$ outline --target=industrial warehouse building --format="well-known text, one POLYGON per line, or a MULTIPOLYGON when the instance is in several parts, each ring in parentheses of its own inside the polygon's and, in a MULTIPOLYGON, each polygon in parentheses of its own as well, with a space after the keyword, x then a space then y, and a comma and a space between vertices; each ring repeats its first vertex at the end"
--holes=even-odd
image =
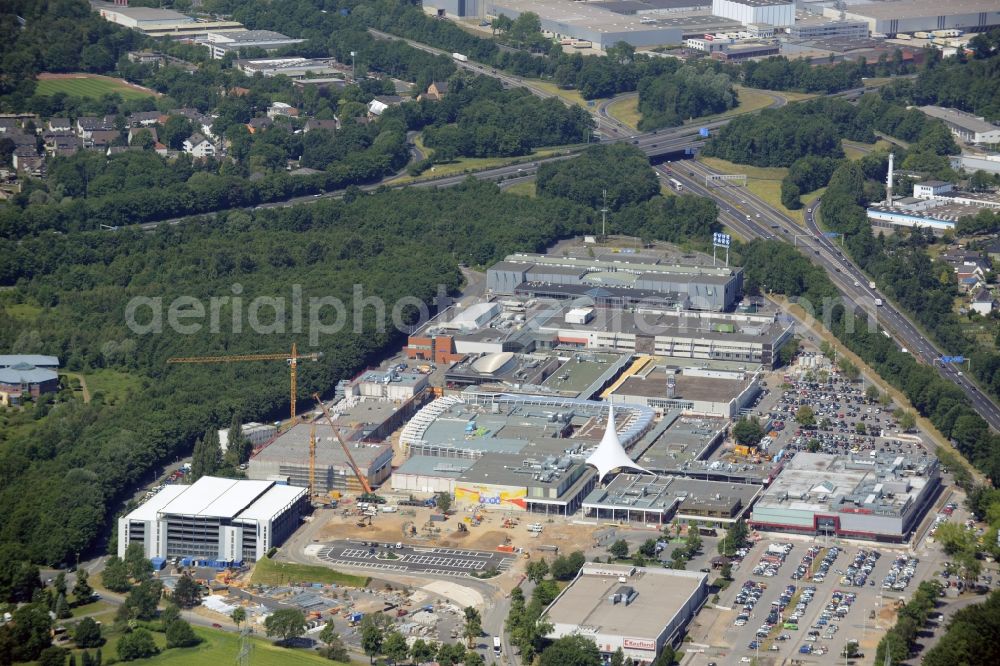
POLYGON ((795 20, 795 3, 791 0, 713 0, 712 7, 712 14, 738 21, 743 25, 760 24, 778 27, 785 27, 793 25, 795 20))
POLYGON ((920 107, 921 111, 928 116, 942 120, 952 133, 965 143, 972 144, 1000 144, 1000 127, 986 121, 983 117, 965 113, 955 109, 929 105, 920 107))
POLYGON ((906 541, 930 506, 940 484, 939 462, 932 456, 909 456, 889 454, 843 456, 799 452, 791 459, 756 504, 749 520, 755 529, 818 535, 834 535, 842 537, 901 543, 906 541))
POLYGON ((593 640, 605 661, 619 649, 636 664, 648 664, 655 660, 663 648, 678 641, 688 623, 700 609, 708 596, 707 575, 703 573, 659 568, 643 568, 624 565, 589 563, 583 566, 577 576, 544 611, 543 620, 552 624, 552 631, 547 635, 554 639, 572 635, 580 635, 593 640))
POLYGON ((679 295, 687 301, 686 307, 697 310, 728 311, 734 307, 742 291, 743 274, 739 268, 723 267, 661 264, 643 256, 616 255, 614 259, 593 259, 526 254, 513 254, 487 271, 487 289, 493 293, 505 295, 520 294, 568 299, 600 293, 603 289, 632 291, 639 297, 670 296, 674 301, 679 295), (545 290, 550 286, 564 287, 556 290, 545 290))
POLYGON ((301 514, 308 504, 307 490, 267 481, 237 480, 212 477, 203 477, 191 485, 168 485, 139 507, 118 520, 117 554, 122 557, 130 543, 141 543, 148 558, 191 558, 199 560, 234 562, 251 562, 261 559, 271 547, 278 546, 298 527, 301 514))
MULTIPOLYGON (((844 19, 868 21, 870 32, 891 35, 921 31, 956 29, 968 32, 981 31, 1000 25, 1000 7, 995 0, 949 0, 945 2, 938 0, 897 0, 848 5, 844 19)), ((824 15, 831 18, 840 18, 840 10, 831 6, 823 9, 824 15)))

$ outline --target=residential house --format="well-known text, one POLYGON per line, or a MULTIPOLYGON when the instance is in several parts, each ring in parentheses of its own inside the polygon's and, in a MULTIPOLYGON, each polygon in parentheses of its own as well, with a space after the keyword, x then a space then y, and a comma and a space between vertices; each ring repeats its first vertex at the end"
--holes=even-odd
POLYGON ((0 133, 8 133, 12 131, 20 131, 20 127, 17 118, 0 118, 0 133))
POLYGON ((44 172, 44 157, 39 155, 34 148, 26 147, 17 147, 12 156, 13 166, 16 171, 38 176, 44 172))
POLYGON ((368 105, 368 112, 371 117, 380 117, 388 108, 402 104, 403 98, 395 95, 387 95, 385 96, 379 96, 370 101, 368 105))
POLYGON ((65 157, 75 154, 79 149, 83 148, 83 140, 73 134, 58 133, 45 135, 45 148, 47 153, 52 156, 65 157))
POLYGON ((121 133, 116 130, 95 130, 90 133, 90 138, 85 141, 85 146, 91 148, 103 150, 121 138, 121 133))
POLYGON ((274 121, 268 117, 254 117, 246 125, 251 134, 253 134, 257 132, 271 127, 274 125, 274 121))
POLYGON ((128 144, 132 145, 134 139, 142 133, 146 133, 150 135, 154 142, 158 142, 158 135, 155 127, 133 127, 128 130, 128 144))
POLYGON ((142 51, 134 51, 128 52, 127 56, 130 62, 147 65, 162 65, 166 63, 166 56, 164 54, 150 50, 144 50, 142 51))
POLYGON ((305 122, 304 132, 308 132, 317 129, 325 129, 334 132, 340 128, 340 123, 336 119, 330 120, 311 118, 305 122))
POLYGON ((128 118, 129 123, 131 127, 149 127, 158 123, 161 114, 157 111, 151 111, 147 112, 136 112, 131 114, 128 118))
POLYGON ((272 119, 280 116, 291 117, 298 117, 300 113, 298 109, 286 103, 280 102, 273 102, 267 111, 267 116, 272 119))
POLYGON ((65 133, 73 131, 73 126, 68 118, 51 118, 47 124, 49 130, 54 133, 65 133))
POLYGON ((214 119, 210 116, 201 113, 195 109, 191 108, 182 108, 169 111, 169 115, 179 115, 188 118, 192 123, 197 131, 208 137, 214 137, 212 130, 214 119))
POLYGON ((105 131, 113 129, 113 122, 109 124, 105 122, 106 118, 88 117, 78 117, 76 125, 76 129, 79 136, 86 140, 91 139, 92 132, 97 131, 105 131))
POLYGON ((426 92, 420 97, 423 99, 427 99, 437 101, 441 100, 448 93, 448 83, 445 81, 433 81, 428 87, 426 92))
POLYGON ((983 316, 989 315, 994 310, 994 299, 991 293, 986 288, 980 288, 974 297, 971 304, 971 309, 983 316))
POLYGON ((26 147, 34 149, 37 143, 35 135, 28 134, 18 129, 17 129, 4 132, 4 137, 12 141, 16 147, 26 147))
POLYGON ((167 146, 157 141, 153 147, 154 152, 163 157, 167 157, 169 153, 169 150, 167 146))
POLYGON ((183 147, 184 152, 198 158, 214 157, 216 153, 216 149, 215 145, 200 133, 196 132, 188 138, 184 140, 183 147))
POLYGON ((985 242, 981 247, 982 251, 986 253, 991 262, 1000 262, 1000 238, 993 238, 985 242))

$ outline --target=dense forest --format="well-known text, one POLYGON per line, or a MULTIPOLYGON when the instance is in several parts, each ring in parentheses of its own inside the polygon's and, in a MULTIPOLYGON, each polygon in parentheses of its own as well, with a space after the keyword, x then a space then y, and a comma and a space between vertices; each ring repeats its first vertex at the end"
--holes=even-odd
POLYGON ((930 104, 955 108, 982 116, 991 121, 1000 120, 1000 58, 997 53, 1000 48, 1000 29, 974 36, 969 45, 973 52, 973 60, 950 58, 922 71, 917 78, 913 90, 915 103, 923 105, 930 104))
POLYGON ((723 112, 735 107, 738 101, 729 76, 721 72, 712 72, 706 68, 685 65, 672 72, 666 72, 658 76, 645 78, 640 81, 638 107, 642 115, 638 128, 644 131, 681 125, 685 120, 723 112))
POLYGON ((646 156, 636 148, 627 144, 593 146, 574 159, 543 164, 538 171, 537 191, 540 196, 563 198, 597 211, 606 204, 610 213, 607 232, 635 236, 647 241, 658 240, 682 243, 705 244, 720 227, 717 222, 718 210, 714 200, 696 196, 660 196, 656 174, 650 169, 646 156))
MULTIPOLYGON (((118 405, 60 403, 28 433, 6 433, 0 452, 0 542, 22 544, 31 560, 55 564, 88 549, 105 529, 114 505, 161 463, 189 453, 195 439, 211 428, 228 426, 234 411, 249 419, 269 419, 287 413, 287 371, 277 363, 166 367, 168 356, 282 350, 297 340, 300 348, 324 351, 323 361, 300 366, 300 393, 329 390, 337 381, 374 362, 400 339, 394 329, 379 331, 368 309, 363 327, 315 337, 335 316, 329 308, 310 320, 310 297, 339 297, 351 313, 355 284, 391 305, 404 295, 429 302, 441 285, 453 292, 460 284, 457 262, 482 265, 513 251, 541 251, 552 239, 591 230, 591 212, 560 199, 531 199, 503 194, 493 185, 470 182, 462 187, 441 191, 415 190, 391 191, 284 209, 231 213, 211 224, 194 221, 148 233, 135 230, 49 234, 3 245, 4 284, 19 284, 4 294, 4 304, 23 303, 42 308, 35 317, 15 317, 0 311, 0 347, 15 353, 56 354, 71 372, 111 367, 144 378, 140 392, 118 405), (284 333, 255 334, 243 315, 241 327, 223 325, 219 334, 210 333, 208 322, 195 333, 134 334, 126 325, 125 307, 135 297, 161 298, 165 310, 176 296, 190 296, 205 304, 211 297, 235 297, 222 308, 221 321, 228 323, 240 297, 244 311, 256 297, 293 298, 293 285, 300 285, 304 322, 296 329, 290 305, 279 316, 284 333)), ((268 307, 259 316, 265 323, 278 324, 268 307)), ((152 316, 142 309, 141 323, 152 316)))

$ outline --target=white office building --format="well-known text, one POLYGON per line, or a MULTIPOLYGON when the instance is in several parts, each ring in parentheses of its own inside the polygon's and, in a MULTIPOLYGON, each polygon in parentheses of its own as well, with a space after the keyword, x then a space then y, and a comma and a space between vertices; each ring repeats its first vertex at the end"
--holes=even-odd
POLYGON ((191 558, 201 560, 233 562, 260 560, 272 546, 278 546, 297 529, 300 515, 308 503, 306 488, 276 484, 272 481, 237 480, 214 477, 203 477, 191 485, 168 485, 146 502, 118 521, 118 555, 123 556, 130 543, 142 543, 147 558, 191 558))

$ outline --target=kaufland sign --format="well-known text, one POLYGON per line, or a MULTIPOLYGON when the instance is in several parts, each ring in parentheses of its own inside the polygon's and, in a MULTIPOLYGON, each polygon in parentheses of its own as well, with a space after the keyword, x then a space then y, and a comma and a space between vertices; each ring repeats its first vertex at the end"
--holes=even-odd
POLYGON ((656 651, 656 646, 655 641, 642 639, 626 638, 623 641, 623 645, 624 649, 630 649, 648 651, 656 651))

